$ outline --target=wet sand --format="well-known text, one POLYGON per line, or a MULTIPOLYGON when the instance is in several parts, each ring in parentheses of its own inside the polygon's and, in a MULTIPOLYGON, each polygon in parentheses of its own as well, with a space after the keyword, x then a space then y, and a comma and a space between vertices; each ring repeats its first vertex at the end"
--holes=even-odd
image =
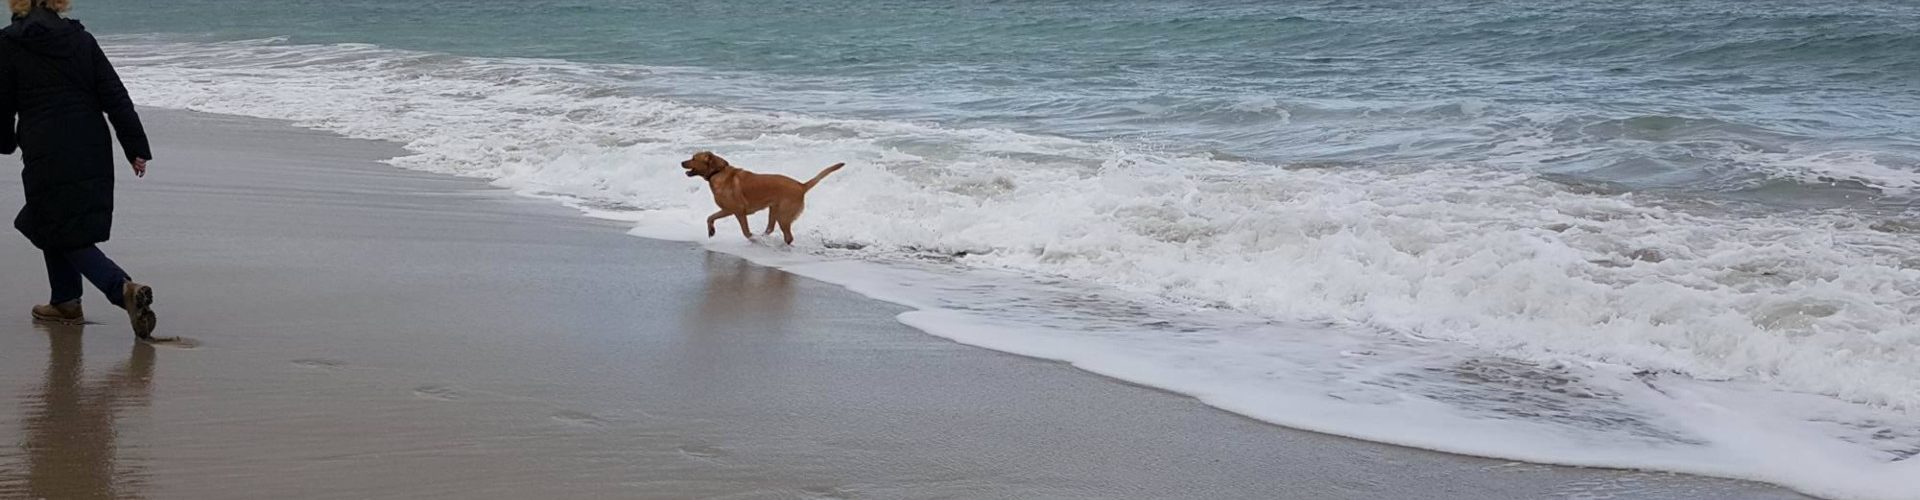
MULTIPOLYGON (((155 284, 161 334, 186 336, 198 346, 149 346, 133 342, 124 317, 89 290, 89 327, 44 327, 28 322, 27 306, 46 299, 42 263, 23 237, 0 236, 0 330, 13 343, 0 351, 0 455, 0 496, 64 498, 974 498, 1801 498, 1766 485, 1666 474, 1540 466, 1414 450, 1280 428, 1212 409, 1186 397, 1105 379, 1067 366, 964 346, 909 329, 892 319, 902 308, 689 245, 626 237, 622 227, 469 180, 398 170, 376 162, 403 152, 393 144, 345 139, 262 120, 151 110, 145 112, 159 157, 148 180, 122 176, 115 240, 102 246, 138 279, 155 284)), ((18 180, 0 179, 0 207, 19 207, 18 180)))

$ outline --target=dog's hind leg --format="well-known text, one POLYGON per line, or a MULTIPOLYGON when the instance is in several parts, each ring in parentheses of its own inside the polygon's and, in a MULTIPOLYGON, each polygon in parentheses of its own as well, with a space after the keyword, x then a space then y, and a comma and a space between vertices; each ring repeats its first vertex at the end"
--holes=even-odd
POLYGON ((791 218, 792 207, 799 204, 795 203, 782 201, 771 204, 768 208, 769 213, 767 223, 763 234, 770 235, 775 231, 777 223, 783 220, 787 220, 791 218))
POLYGON ((791 226, 804 209, 804 203, 796 203, 791 206, 786 207, 782 210, 773 214, 773 216, 778 222, 786 244, 792 245, 794 238, 791 226))
POLYGON ((707 220, 708 237, 711 238, 716 234, 715 222, 719 219, 731 214, 726 210, 722 209, 709 216, 707 220))

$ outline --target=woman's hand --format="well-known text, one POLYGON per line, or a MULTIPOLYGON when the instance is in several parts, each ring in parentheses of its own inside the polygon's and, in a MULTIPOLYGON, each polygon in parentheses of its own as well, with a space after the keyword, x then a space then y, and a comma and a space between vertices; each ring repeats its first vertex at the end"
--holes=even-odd
POLYGON ((137 177, 144 177, 146 171, 147 159, 143 158, 132 158, 130 161, 132 168, 137 177))

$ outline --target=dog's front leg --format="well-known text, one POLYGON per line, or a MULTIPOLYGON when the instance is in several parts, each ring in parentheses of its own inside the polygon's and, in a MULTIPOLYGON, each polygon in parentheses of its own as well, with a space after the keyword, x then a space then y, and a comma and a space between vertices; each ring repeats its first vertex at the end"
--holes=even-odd
POLYGON ((708 238, 713 237, 716 233, 715 223, 717 220, 731 214, 727 210, 723 209, 711 215, 707 219, 708 238))
POLYGON ((751 241, 754 236, 751 231, 747 216, 749 214, 740 213, 734 214, 734 215, 741 229, 743 236, 751 241))

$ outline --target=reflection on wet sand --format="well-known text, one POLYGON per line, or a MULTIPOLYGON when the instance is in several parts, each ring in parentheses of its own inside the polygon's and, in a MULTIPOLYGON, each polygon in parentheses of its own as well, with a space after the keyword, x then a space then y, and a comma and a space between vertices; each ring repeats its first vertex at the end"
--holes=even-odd
POLYGON ((116 442, 120 430, 115 419, 122 410, 147 406, 150 400, 150 384, 155 358, 154 347, 135 341, 130 358, 97 380, 88 381, 82 357, 83 345, 82 327, 41 326, 50 342, 49 357, 41 386, 23 399, 22 442, 19 449, 27 460, 25 472, 11 467, 0 481, 0 496, 11 497, 72 499, 103 498, 139 498, 143 489, 144 467, 120 459, 116 442))
POLYGON ((793 298, 792 275, 785 271, 753 264, 747 260, 707 251, 703 264, 706 271, 707 281, 698 311, 686 321, 689 331, 744 328, 753 329, 777 329, 785 319, 790 317, 793 298))

